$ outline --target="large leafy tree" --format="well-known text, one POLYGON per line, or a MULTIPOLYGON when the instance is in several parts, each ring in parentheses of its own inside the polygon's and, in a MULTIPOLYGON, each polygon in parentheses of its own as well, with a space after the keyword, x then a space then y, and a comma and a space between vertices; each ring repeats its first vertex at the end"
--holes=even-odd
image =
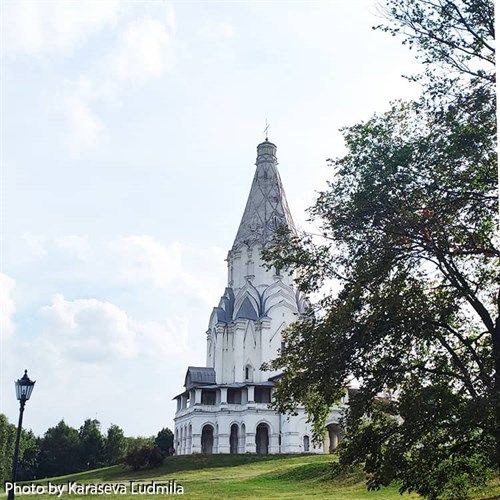
MULTIPOLYGON (((33 479, 37 474, 39 455, 39 448, 37 439, 31 430, 22 429, 18 461, 17 480, 24 480, 33 479)), ((9 423, 5 415, 0 414, 0 484, 3 485, 5 481, 11 480, 15 440, 17 430, 15 425, 9 423)))
POLYGON ((158 446, 164 455, 168 455, 173 447, 174 440, 174 436, 172 431, 168 428, 162 428, 158 433, 154 441, 156 446, 158 446))
POLYGON ((16 429, 15 425, 9 423, 6 416, 4 414, 0 414, 0 485, 11 479, 12 469, 12 462, 14 451, 14 446, 16 434, 16 429))
POLYGON ((96 468, 103 464, 105 460, 105 440, 100 429, 100 422, 95 419, 86 419, 84 423, 79 430, 79 437, 80 459, 81 466, 84 470, 89 469, 96 468))
POLYGON ((39 473, 40 477, 46 477, 63 475, 80 470, 80 449, 79 434, 77 430, 69 426, 62 419, 56 426, 48 429, 41 440, 40 445, 39 473))
POLYGON ((426 70, 412 78, 423 83, 422 98, 412 103, 395 103, 389 111, 343 131, 348 153, 332 161, 333 179, 309 212, 319 227, 319 235, 304 234, 296 238, 283 232, 273 248, 266 252, 269 259, 296 269, 298 285, 305 293, 318 292, 332 278, 337 293, 325 293, 316 305, 316 312, 293 325, 286 334, 282 352, 271 366, 284 372, 276 392, 276 406, 283 411, 293 411, 297 404, 305 405, 315 425, 317 439, 321 439, 328 409, 341 398, 347 385, 354 382, 360 389, 348 400, 344 425, 347 433, 339 455, 344 464, 362 463, 368 475, 368 485, 375 489, 396 479, 402 480, 402 492, 415 490, 429 498, 466 496, 468 488, 486 481, 488 467, 500 466, 500 390, 499 251, 496 233, 498 208, 497 177, 497 145, 493 5, 488 0, 388 0, 385 11, 391 24, 379 28, 400 36, 418 52, 426 70))
POLYGON ((127 439, 124 435, 123 429, 113 423, 108 429, 104 448, 105 452, 106 462, 108 465, 120 463, 126 455, 128 446, 127 443, 127 439))

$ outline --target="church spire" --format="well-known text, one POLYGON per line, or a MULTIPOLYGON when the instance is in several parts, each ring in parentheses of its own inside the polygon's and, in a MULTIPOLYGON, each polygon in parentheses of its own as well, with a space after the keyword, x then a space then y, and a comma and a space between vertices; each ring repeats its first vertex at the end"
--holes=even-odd
POLYGON ((285 227, 295 233, 295 228, 277 168, 276 145, 266 140, 257 146, 257 153, 256 170, 246 206, 232 249, 235 250, 244 244, 251 246, 258 244, 263 247, 272 241, 277 228, 285 227))

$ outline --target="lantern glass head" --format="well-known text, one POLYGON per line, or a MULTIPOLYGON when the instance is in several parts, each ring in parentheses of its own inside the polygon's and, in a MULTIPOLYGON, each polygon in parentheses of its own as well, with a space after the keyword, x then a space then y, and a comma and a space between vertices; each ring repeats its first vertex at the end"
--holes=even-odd
POLYGON ((24 376, 20 379, 15 382, 16 396, 19 401, 26 401, 30 398, 35 382, 30 380, 27 374, 27 370, 25 370, 24 376))

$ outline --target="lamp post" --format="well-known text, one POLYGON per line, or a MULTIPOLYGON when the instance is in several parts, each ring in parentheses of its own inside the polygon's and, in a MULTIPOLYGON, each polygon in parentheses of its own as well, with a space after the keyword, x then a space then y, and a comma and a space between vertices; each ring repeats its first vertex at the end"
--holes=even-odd
MULTIPOLYGON (((16 394, 17 399, 20 401, 20 410, 15 445, 14 456, 13 461, 12 480, 13 486, 16 481, 18 460, 19 448, 22 425, 23 414, 26 401, 30 398, 35 382, 30 380, 27 374, 27 370, 25 370, 24 376, 15 382, 16 394)), ((8 500, 14 500, 14 487, 9 491, 8 500)))

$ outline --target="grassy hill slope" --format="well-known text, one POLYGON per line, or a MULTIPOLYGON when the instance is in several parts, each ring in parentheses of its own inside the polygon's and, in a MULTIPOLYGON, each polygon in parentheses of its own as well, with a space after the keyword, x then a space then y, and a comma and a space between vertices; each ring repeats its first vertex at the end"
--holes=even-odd
MULTIPOLYGON (((110 482, 127 484, 131 481, 162 481, 175 480, 184 487, 184 497, 192 499, 277 499, 326 498, 334 500, 399 499, 403 498, 416 499, 418 495, 405 495, 401 498, 396 485, 378 491, 368 492, 360 474, 354 474, 340 478, 332 478, 332 456, 328 455, 259 456, 253 455, 196 455, 192 456, 168 457, 162 467, 154 469, 134 472, 123 466, 115 466, 53 479, 53 483, 65 483, 69 481, 84 483, 110 482)), ((165 495, 117 495, 102 495, 100 498, 128 500, 143 498, 164 498, 165 495)), ((498 483, 478 498, 500 498, 500 487, 498 483)), ((29 495, 29 499, 56 499, 54 495, 29 495)), ((98 498, 90 495, 81 496, 65 493, 61 498, 98 498)))

